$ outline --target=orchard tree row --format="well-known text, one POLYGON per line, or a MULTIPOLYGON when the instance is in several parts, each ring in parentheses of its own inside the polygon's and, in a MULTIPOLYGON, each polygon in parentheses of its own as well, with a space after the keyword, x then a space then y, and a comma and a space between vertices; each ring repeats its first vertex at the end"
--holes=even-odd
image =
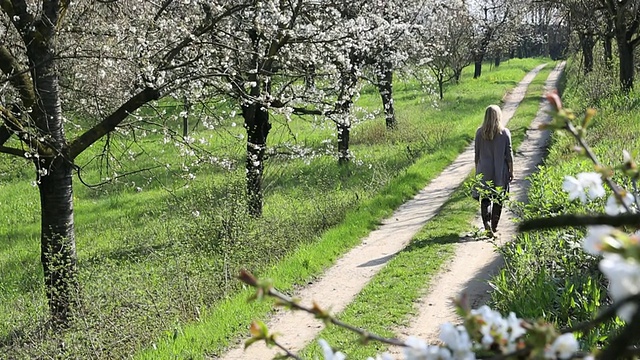
MULTIPOLYGON (((349 137, 355 115, 353 108, 363 84, 370 83, 380 91, 386 127, 391 131, 397 126, 393 98, 393 74, 430 74, 430 81, 438 86, 441 98, 447 81, 459 81, 464 66, 475 62, 475 77, 480 77, 484 59, 492 54, 496 67, 505 55, 545 55, 562 42, 548 39, 561 4, 533 3, 523 0, 347 0, 169 0, 155 1, 121 0, 8 0, 0 2, 0 154, 24 159, 23 165, 33 167, 40 198, 41 212, 41 259, 48 302, 54 323, 64 326, 72 316, 78 290, 73 203, 73 174, 83 169, 76 159, 89 148, 115 133, 137 138, 153 127, 169 141, 185 147, 195 146, 165 125, 183 122, 183 115, 153 111, 155 104, 169 100, 186 104, 223 103, 227 105, 198 119, 205 125, 241 113, 246 131, 246 192, 251 214, 256 217, 262 214, 262 179, 272 116, 311 115, 331 120, 335 125, 339 163, 350 162, 349 137)), ((621 1, 615 1, 611 11, 620 11, 621 1)), ((637 42, 631 37, 627 44, 633 48, 637 42)))

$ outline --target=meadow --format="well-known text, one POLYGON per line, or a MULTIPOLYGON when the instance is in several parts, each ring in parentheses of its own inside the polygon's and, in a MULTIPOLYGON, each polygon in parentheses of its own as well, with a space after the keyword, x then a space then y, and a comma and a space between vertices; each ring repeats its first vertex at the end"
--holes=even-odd
MULTIPOLYGON (((399 79, 395 85, 395 99, 399 128, 391 132, 385 130, 378 93, 372 88, 365 88, 357 103, 364 113, 375 113, 354 127, 351 142, 355 158, 348 166, 339 166, 331 144, 335 140, 334 125, 321 119, 275 119, 268 143, 274 150, 266 163, 264 217, 252 220, 247 213, 244 198, 244 140, 240 117, 228 116, 210 129, 196 125, 189 136, 206 140, 200 148, 220 159, 214 164, 199 163, 197 153, 185 152, 185 147, 163 142, 163 135, 134 121, 129 125, 149 132, 148 136, 132 140, 125 128, 108 141, 97 144, 78 161, 86 165, 81 174, 85 184, 97 184, 108 178, 117 179, 93 188, 75 181, 75 218, 82 298, 78 318, 68 331, 53 334, 46 326, 47 314, 39 255, 39 205, 32 166, 20 159, 0 158, 0 352, 11 358, 121 358, 135 355, 152 358, 195 357, 218 354, 233 340, 244 333, 252 318, 266 315, 270 304, 245 302, 248 292, 234 278, 240 268, 246 268, 260 276, 274 278, 279 289, 287 293, 313 279, 397 207, 437 175, 468 145, 487 105, 498 102, 530 70, 545 59, 514 59, 484 73, 479 80, 470 79, 472 69, 466 68, 460 84, 447 87, 444 101, 437 101, 413 80, 399 79), (108 146, 115 157, 102 156, 108 146), (292 156, 301 149, 308 152, 306 156, 292 156)), ((197 124, 197 110, 190 120, 197 124)), ((180 125, 170 124, 176 132, 180 125)))

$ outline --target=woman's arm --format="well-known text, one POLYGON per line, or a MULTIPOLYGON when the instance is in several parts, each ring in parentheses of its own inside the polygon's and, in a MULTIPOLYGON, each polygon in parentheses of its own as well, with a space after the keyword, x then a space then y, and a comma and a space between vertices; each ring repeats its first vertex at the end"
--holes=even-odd
POLYGON ((507 143, 505 157, 506 162, 508 166, 509 172, 509 182, 513 181, 514 176, 513 165, 513 157, 512 144, 510 131, 508 129, 504 129, 507 136, 507 143))

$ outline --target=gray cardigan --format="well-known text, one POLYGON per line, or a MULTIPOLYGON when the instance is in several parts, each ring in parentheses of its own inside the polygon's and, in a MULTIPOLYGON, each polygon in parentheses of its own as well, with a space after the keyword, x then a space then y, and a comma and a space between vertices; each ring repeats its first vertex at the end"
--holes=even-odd
POLYGON ((509 184, 509 163, 513 162, 511 135, 509 130, 505 128, 501 133, 496 135, 493 140, 487 140, 483 139, 480 128, 476 131, 475 140, 475 155, 476 175, 483 174, 483 184, 491 180, 494 186, 499 186, 504 187, 509 184))

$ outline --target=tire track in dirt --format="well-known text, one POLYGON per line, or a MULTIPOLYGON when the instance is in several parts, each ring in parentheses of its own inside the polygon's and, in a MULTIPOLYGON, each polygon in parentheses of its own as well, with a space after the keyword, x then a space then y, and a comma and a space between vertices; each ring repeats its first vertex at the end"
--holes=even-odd
MULTIPOLYGON (((437 177, 433 180, 412 199, 403 204, 388 218, 383 221, 379 228, 373 231, 357 246, 343 256, 316 281, 294 295, 302 300, 302 304, 310 306, 315 299, 325 308, 330 308, 333 313, 340 313, 348 305, 370 280, 395 254, 403 249, 426 223, 432 218, 472 171, 474 167, 474 152, 472 143, 437 177)), ((288 311, 278 309, 267 323, 269 331, 279 333, 278 342, 295 353, 312 341, 323 328, 322 323, 305 313, 288 311)), ((530 71, 516 87, 503 98, 503 116, 505 123, 511 118, 525 95, 528 86, 538 73, 545 65, 543 64, 530 71)), ((240 344, 219 358, 226 360, 258 360, 271 359, 278 353, 277 349, 267 347, 264 342, 259 342, 244 350, 244 346, 240 344)))
MULTIPOLYGON (((446 322, 461 322, 450 299, 464 294, 472 308, 476 308, 486 303, 489 299, 490 287, 487 282, 501 267, 503 262, 495 248, 515 238, 517 233, 512 214, 508 210, 503 213, 496 242, 462 239, 457 246, 456 252, 452 260, 433 281, 429 293, 417 302, 419 310, 409 326, 396 332, 404 338, 410 335, 418 337, 432 344, 438 344, 439 326, 446 322)), ((548 131, 538 130, 539 125, 549 121, 550 117, 547 113, 550 109, 548 102, 544 98, 536 115, 526 133, 526 137, 516 152, 514 163, 514 172, 515 178, 511 185, 511 198, 520 201, 526 201, 529 184, 526 178, 536 171, 544 156, 549 135, 548 131)), ((545 84, 545 92, 554 90, 565 65, 563 61, 555 67, 548 77, 545 84)), ((483 228, 479 212, 474 221, 477 227, 483 228)), ((399 349, 391 349, 397 354, 399 349)))

